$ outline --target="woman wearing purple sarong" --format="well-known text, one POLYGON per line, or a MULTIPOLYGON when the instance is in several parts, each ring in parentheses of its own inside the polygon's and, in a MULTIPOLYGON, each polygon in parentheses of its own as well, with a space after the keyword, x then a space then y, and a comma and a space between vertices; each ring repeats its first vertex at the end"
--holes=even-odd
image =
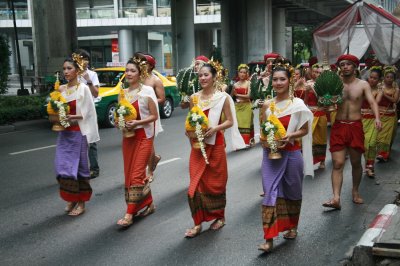
POLYGON ((287 231, 283 237, 287 239, 294 239, 297 235, 297 226, 300 214, 302 195, 302 181, 304 175, 313 175, 312 154, 312 147, 311 128, 313 117, 312 113, 305 105, 303 100, 293 97, 293 75, 294 69, 283 61, 282 63, 276 64, 272 72, 272 84, 273 88, 276 93, 276 97, 264 103, 262 110, 262 121, 265 122, 271 113, 270 106, 273 101, 275 108, 274 113, 286 130, 286 135, 283 139, 279 141, 279 151, 283 157, 279 159, 270 159, 268 156, 270 152, 269 148, 263 148, 262 174, 263 188, 265 193, 262 205, 262 215, 265 243, 260 245, 259 249, 269 253, 273 246, 273 238, 278 236, 279 232, 287 231), (298 141, 302 138, 302 144, 298 141))
POLYGON ((65 211, 71 216, 77 216, 81 214, 85 211, 85 202, 90 200, 92 190, 89 183, 90 173, 88 162, 88 143, 98 142, 99 138, 96 113, 90 90, 88 86, 78 82, 78 75, 84 68, 84 61, 79 55, 73 54, 72 58, 66 59, 63 65, 63 73, 69 84, 60 86, 59 90, 61 94, 67 101, 69 108, 69 112, 66 116, 69 125, 58 134, 55 161, 56 174, 60 187, 60 195, 62 199, 68 202, 65 211))

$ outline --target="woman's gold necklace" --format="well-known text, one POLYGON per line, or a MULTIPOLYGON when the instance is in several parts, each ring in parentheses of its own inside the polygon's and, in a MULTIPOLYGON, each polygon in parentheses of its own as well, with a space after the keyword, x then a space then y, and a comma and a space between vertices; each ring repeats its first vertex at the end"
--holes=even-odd
POLYGON ((204 108, 210 105, 211 102, 216 91, 214 91, 210 98, 209 98, 205 100, 201 99, 201 97, 199 97, 200 101, 199 102, 200 107, 203 108, 204 108))
POLYGON ((81 83, 77 83, 76 85, 71 87, 67 87, 66 92, 67 96, 71 95, 71 94, 75 93, 80 84, 81 83))
POLYGON ((274 99, 275 105, 275 111, 278 115, 279 114, 283 112, 289 107, 292 102, 292 100, 288 99, 284 100, 287 101, 286 105, 282 108, 278 108, 277 105, 278 104, 274 99))
POLYGON ((130 103, 131 102, 136 98, 136 97, 139 93, 141 91, 142 87, 143 84, 141 82, 138 87, 139 88, 137 88, 130 90, 128 88, 128 93, 127 93, 126 97, 130 103))

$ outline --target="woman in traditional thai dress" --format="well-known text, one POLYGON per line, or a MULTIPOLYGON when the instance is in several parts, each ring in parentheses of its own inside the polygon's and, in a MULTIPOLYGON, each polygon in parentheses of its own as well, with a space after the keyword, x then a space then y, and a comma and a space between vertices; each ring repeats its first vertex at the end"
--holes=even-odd
POLYGON ((220 230, 225 224, 226 186, 228 177, 224 135, 224 131, 231 127, 231 133, 233 148, 238 149, 244 148, 245 144, 238 131, 233 100, 228 94, 219 90, 216 86, 217 71, 212 64, 204 64, 200 69, 199 73, 200 91, 191 96, 190 105, 191 109, 196 103, 208 118, 209 127, 204 135, 206 147, 204 153, 199 149, 192 148, 190 156, 189 168, 190 176, 190 182, 188 192, 188 199, 191 212, 194 223, 194 227, 186 230, 185 237, 192 238, 196 236, 202 231, 202 223, 214 220, 210 227, 211 230, 220 230), (206 156, 208 163, 206 163, 204 156, 206 156), (224 118, 222 122, 221 118, 222 114, 224 118))
POLYGON ((127 62, 125 74, 126 81, 129 83, 129 88, 124 90, 125 98, 132 104, 136 111, 137 115, 137 120, 126 121, 126 129, 135 132, 134 137, 123 137, 122 142, 122 148, 124 165, 125 185, 125 200, 127 205, 126 214, 122 219, 118 220, 117 224, 123 227, 128 227, 133 223, 133 219, 137 214, 144 217, 154 212, 155 208, 150 188, 150 183, 146 176, 146 167, 152 152, 154 137, 159 132, 159 119, 157 99, 153 88, 143 84, 147 72, 145 63, 142 58, 134 57, 127 62))
POLYGON ((304 100, 306 94, 305 83, 306 82, 304 76, 303 69, 301 65, 298 65, 295 70, 294 77, 294 83, 295 81, 294 88, 294 96, 303 100, 304 100))
POLYGON ((286 136, 279 141, 280 145, 279 150, 282 156, 282 159, 269 159, 270 149, 264 146, 263 152, 262 169, 263 189, 265 193, 262 204, 262 216, 264 235, 266 243, 260 245, 259 249, 267 252, 271 250, 273 245, 273 238, 278 236, 279 232, 287 231, 283 237, 287 239, 293 239, 297 237, 297 228, 300 214, 302 199, 302 183, 304 175, 313 175, 312 152, 312 142, 311 129, 313 116, 302 100, 291 95, 293 88, 289 89, 293 72, 290 67, 276 66, 272 72, 272 82, 273 88, 276 93, 276 97, 265 103, 262 108, 263 122, 266 121, 271 113, 270 106, 273 101, 275 108, 274 113, 286 130, 286 136), (300 148, 299 138, 302 142, 302 147, 300 148))
MULTIPOLYGON (((377 153, 377 148, 376 146, 378 131, 375 126, 375 117, 371 108, 368 101, 364 100, 361 107, 363 128, 364 134, 364 141, 365 151, 364 155, 365 159, 365 171, 367 176, 371 178, 375 178, 374 167, 375 161, 377 153)), ((382 97, 382 91, 378 89, 378 85, 381 80, 382 76, 382 71, 381 67, 372 67, 369 72, 368 82, 371 88, 371 92, 375 99, 379 102, 382 97)))
POLYGON ((384 75, 383 82, 380 87, 382 91, 382 96, 378 104, 381 116, 382 126, 382 130, 378 133, 377 140, 378 154, 377 159, 381 161, 385 162, 389 159, 390 153, 390 149, 395 130, 397 123, 396 108, 396 104, 399 98, 399 89, 395 81, 396 68, 388 66, 383 69, 384 75))
POLYGON ((315 81, 321 73, 322 69, 317 64, 312 66, 312 80, 307 81, 306 86, 306 94, 304 100, 305 103, 314 115, 314 118, 312 126, 313 146, 313 160, 314 164, 320 163, 319 168, 324 170, 325 166, 325 162, 327 146, 327 118, 326 113, 323 107, 318 106, 318 100, 317 95, 314 88, 315 81))
POLYGON ((254 127, 253 118, 254 118, 250 96, 251 91, 250 86, 250 82, 248 79, 249 71, 249 67, 245 64, 241 64, 238 68, 238 76, 239 80, 233 85, 232 96, 236 99, 235 105, 236 115, 238 123, 239 131, 247 147, 254 144, 254 127))
POLYGON ((66 117, 70 126, 63 131, 59 132, 57 140, 55 162, 56 175, 60 186, 60 195, 62 199, 68 202, 65 211, 71 216, 77 216, 85 212, 85 202, 90 200, 92 193, 92 189, 89 182, 90 178, 90 173, 88 159, 88 144, 99 141, 97 121, 97 117, 89 86, 78 82, 78 76, 84 69, 84 63, 81 57, 77 54, 73 54, 72 58, 66 59, 63 65, 63 74, 68 83, 59 87, 59 91, 66 100, 69 107, 69 113, 66 117))

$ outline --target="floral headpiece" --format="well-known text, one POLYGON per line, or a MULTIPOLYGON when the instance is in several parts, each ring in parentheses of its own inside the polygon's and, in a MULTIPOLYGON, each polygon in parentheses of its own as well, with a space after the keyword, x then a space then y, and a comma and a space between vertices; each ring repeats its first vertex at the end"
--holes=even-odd
POLYGON ((249 71, 249 66, 246 64, 240 64, 237 69, 239 71, 244 68, 245 69, 248 71, 249 71))
POLYGON ((130 61, 131 61, 135 64, 139 66, 140 76, 140 80, 143 82, 149 75, 147 68, 147 63, 145 59, 142 59, 136 56, 135 56, 130 59, 130 61))
POLYGON ((370 69, 371 71, 374 70, 382 71, 382 66, 372 66, 370 69))
POLYGON ((88 60, 83 57, 82 55, 75 53, 73 53, 72 56, 72 60, 78 65, 79 71, 78 71, 80 74, 84 72, 88 64, 88 60))
POLYGON ((385 74, 391 73, 396 74, 397 72, 397 68, 394 66, 385 66, 383 69, 383 73, 385 77, 387 75, 385 74))
POLYGON ((323 67, 317 63, 315 64, 314 65, 313 63, 312 68, 318 68, 323 67))
POLYGON ((221 88, 224 83, 225 75, 224 76, 224 71, 226 71, 222 65, 222 64, 217 61, 214 61, 212 57, 207 63, 211 65, 216 71, 217 72, 216 79, 216 85, 217 89, 221 89, 221 88))

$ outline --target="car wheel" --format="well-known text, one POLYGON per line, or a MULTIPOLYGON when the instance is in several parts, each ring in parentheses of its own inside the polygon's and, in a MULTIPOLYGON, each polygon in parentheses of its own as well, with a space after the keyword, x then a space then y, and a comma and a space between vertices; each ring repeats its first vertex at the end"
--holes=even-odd
POLYGON ((116 106, 117 104, 118 103, 114 102, 107 107, 107 111, 105 116, 106 116, 104 120, 105 122, 105 126, 108 127, 114 127, 114 114, 116 110, 116 106))
POLYGON ((161 118, 170 118, 172 114, 173 110, 173 103, 171 99, 167 97, 163 105, 160 109, 160 114, 161 118))

